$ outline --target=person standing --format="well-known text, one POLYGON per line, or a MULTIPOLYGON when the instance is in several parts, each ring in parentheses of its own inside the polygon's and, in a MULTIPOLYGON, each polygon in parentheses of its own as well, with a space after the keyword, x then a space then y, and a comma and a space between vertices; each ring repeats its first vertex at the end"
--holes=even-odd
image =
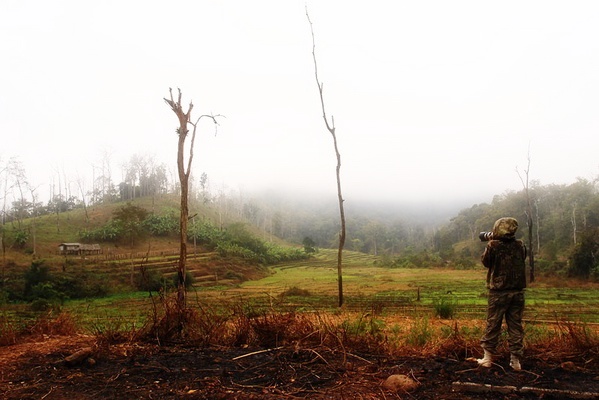
POLYGON ((527 254, 527 250, 523 242, 515 238, 515 234, 518 228, 518 223, 516 219, 509 217, 497 219, 490 234, 481 233, 481 241, 490 239, 481 257, 482 264, 488 269, 486 283, 488 290, 488 301, 486 327, 481 343, 484 353, 483 358, 477 360, 479 365, 485 367, 491 367, 493 360, 497 355, 497 348, 504 317, 507 325, 510 356, 510 366, 515 370, 520 370, 523 353, 523 341, 524 333, 522 322, 525 301, 524 296, 526 285, 526 271, 525 261, 527 254))

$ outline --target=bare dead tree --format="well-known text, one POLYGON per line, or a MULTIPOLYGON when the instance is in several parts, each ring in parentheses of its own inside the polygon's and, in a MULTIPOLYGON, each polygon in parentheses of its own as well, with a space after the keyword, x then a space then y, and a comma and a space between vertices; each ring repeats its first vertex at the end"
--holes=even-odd
POLYGON ((77 178, 76 183, 79 190, 81 196, 81 200, 85 215, 85 219, 86 225, 89 224, 89 216, 85 191, 85 184, 83 178, 77 174, 77 178))
POLYGON ((35 192, 38 189, 31 186, 29 186, 29 190, 31 194, 32 202, 32 222, 31 226, 32 236, 32 258, 35 259, 37 258, 37 212, 38 212, 37 199, 35 192))
POLYGON ((2 269, 0 279, 0 287, 5 284, 5 272, 7 264, 6 253, 6 237, 5 233, 6 217, 7 209, 8 187, 8 166, 4 166, 2 170, 0 170, 0 177, 4 178, 0 182, 3 186, 2 208, 1 212, 2 214, 0 220, 0 245, 2 249, 2 269))
POLYGON ((57 167, 52 168, 58 177, 58 195, 56 195, 55 191, 54 176, 52 179, 52 183, 51 198, 54 203, 55 210, 56 214, 56 225, 57 233, 60 233, 60 210, 62 199, 63 201, 62 194, 62 186, 61 182, 60 173, 57 167))
POLYGON ((21 161, 15 159, 11 159, 9 165, 9 172, 11 173, 13 181, 13 189, 18 190, 18 200, 13 204, 16 204, 15 211, 15 215, 17 222, 18 229, 23 229, 23 221, 26 216, 28 207, 25 195, 25 191, 29 185, 26 175, 25 169, 21 161))
POLYGON ((314 66, 315 76, 320 98, 323 117, 326 127, 332 137, 337 161, 336 170, 336 175, 338 199, 341 225, 339 236, 337 264, 338 278, 338 303, 340 308, 344 304, 342 276, 342 255, 346 237, 346 228, 344 208, 344 200, 342 195, 340 178, 341 158, 338 148, 334 119, 332 115, 330 124, 326 113, 323 92, 323 83, 319 81, 317 62, 315 51, 315 38, 312 21, 310 19, 306 5, 306 15, 310 26, 313 44, 312 51, 314 66))
POLYGON ((535 214, 537 222, 536 227, 537 235, 537 253, 538 255, 541 251, 541 234, 539 233, 541 225, 541 218, 539 214, 539 199, 535 199, 535 214))
POLYGON ((534 247, 533 246, 533 216, 532 203, 529 185, 529 176, 531 159, 530 156, 530 148, 527 157, 527 167, 524 171, 525 176, 524 179, 518 170, 517 171, 518 175, 522 183, 525 192, 527 207, 526 205, 527 226, 528 230, 529 266, 530 267, 529 274, 529 279, 531 283, 535 281, 534 247))
POLYGON ((573 244, 576 245, 577 243, 577 223, 576 214, 577 208, 577 204, 576 200, 573 204, 572 214, 571 219, 573 235, 573 244))
POLYGON ((170 98, 164 98, 165 102, 169 105, 178 118, 179 126, 176 130, 178 137, 177 166, 179 179, 181 188, 180 215, 180 253, 177 271, 178 276, 177 297, 177 303, 179 310, 183 310, 186 306, 186 287, 185 283, 186 273, 187 245, 187 240, 189 213, 188 203, 189 189, 189 182, 194 152, 193 152, 198 124, 202 118, 209 118, 218 126, 217 118, 221 115, 200 115, 194 122, 191 118, 191 113, 193 109, 193 104, 191 100, 186 112, 181 102, 182 98, 182 92, 178 88, 178 96, 176 100, 173 98, 172 88, 169 88, 170 98), (193 128, 191 132, 191 138, 187 162, 185 162, 185 146, 186 140, 190 132, 189 125, 193 128))

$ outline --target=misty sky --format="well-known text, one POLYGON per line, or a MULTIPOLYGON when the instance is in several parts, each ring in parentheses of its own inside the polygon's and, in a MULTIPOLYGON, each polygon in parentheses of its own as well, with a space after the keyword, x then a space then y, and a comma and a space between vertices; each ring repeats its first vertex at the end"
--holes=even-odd
POLYGON ((314 27, 319 76, 323 83, 327 114, 334 116, 342 161, 342 183, 345 200, 360 199, 427 203, 459 201, 466 206, 492 200, 493 195, 523 188, 515 168, 525 170, 530 147, 530 177, 544 184, 569 184, 578 178, 595 179, 599 171, 599 1, 306 1, 286 0, 159 1, 3 0, 0 4, 0 108, 1 160, 18 155, 34 184, 47 187, 56 170, 92 178, 92 165, 99 165, 104 152, 111 154, 114 179, 121 179, 121 164, 135 154, 150 155, 175 169, 177 118, 164 102, 169 87, 182 89, 184 102, 194 100, 194 114, 224 114, 216 136, 212 124, 201 124, 193 171, 207 173, 213 188, 249 191, 266 189, 309 194, 335 195, 335 156, 331 137, 324 125, 314 73, 310 27, 305 14, 306 4, 314 27))

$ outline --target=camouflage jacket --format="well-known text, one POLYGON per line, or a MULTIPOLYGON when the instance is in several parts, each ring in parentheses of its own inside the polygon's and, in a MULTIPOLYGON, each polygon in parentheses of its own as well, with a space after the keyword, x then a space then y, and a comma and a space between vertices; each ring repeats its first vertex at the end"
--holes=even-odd
POLYGON ((526 288, 526 271, 525 260, 527 255, 527 251, 524 243, 520 240, 512 239, 494 240, 489 241, 481 258, 483 265, 488 269, 487 276, 487 288, 493 290, 520 290, 526 288))

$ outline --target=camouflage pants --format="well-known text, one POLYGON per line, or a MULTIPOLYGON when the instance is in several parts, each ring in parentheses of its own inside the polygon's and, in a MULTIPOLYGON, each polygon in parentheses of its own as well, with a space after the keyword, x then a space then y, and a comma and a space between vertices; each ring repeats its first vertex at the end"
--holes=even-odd
POLYGON ((510 353, 520 357, 523 355, 523 342, 524 332, 522 324, 522 319, 524 308, 524 291, 494 291, 489 291, 486 329, 483 337, 481 340, 481 346, 493 355, 497 355, 496 351, 501 333, 502 323, 505 316, 508 332, 508 341, 510 353))

